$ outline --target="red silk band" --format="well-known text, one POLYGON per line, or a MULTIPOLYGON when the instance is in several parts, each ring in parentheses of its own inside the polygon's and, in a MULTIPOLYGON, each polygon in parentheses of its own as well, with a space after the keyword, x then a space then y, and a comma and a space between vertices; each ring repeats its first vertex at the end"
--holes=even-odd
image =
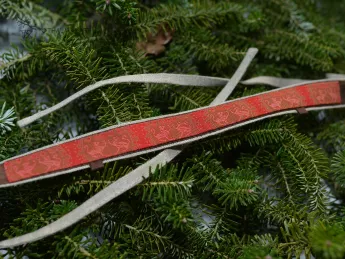
POLYGON ((3 170, 0 170, 0 184, 7 183, 12 183, 65 170, 90 164, 94 170, 102 166, 102 160, 108 159, 144 150, 149 150, 159 146, 202 135, 229 126, 252 119, 287 110, 319 106, 343 104, 344 87, 341 82, 335 81, 319 82, 276 90, 224 103, 219 105, 164 118, 152 119, 142 122, 134 122, 128 125, 121 126, 83 137, 52 146, 15 158, 9 159, 3 163, 3 170))

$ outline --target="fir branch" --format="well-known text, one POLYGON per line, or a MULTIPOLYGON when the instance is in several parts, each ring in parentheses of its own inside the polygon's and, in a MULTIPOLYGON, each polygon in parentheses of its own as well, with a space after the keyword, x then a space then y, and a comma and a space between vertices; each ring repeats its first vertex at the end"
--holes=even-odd
POLYGON ((207 206, 207 211, 205 211, 206 214, 210 215, 215 218, 214 219, 210 224, 208 224, 209 229, 206 229, 207 234, 208 234, 210 239, 214 240, 215 245, 219 247, 219 241, 223 240, 226 236, 234 231, 236 231, 239 225, 239 217, 231 212, 228 208, 220 207, 214 205, 212 206, 207 206))
POLYGON ((47 58, 56 63, 56 65, 61 66, 65 69, 66 73, 76 84, 77 88, 89 85, 107 77, 105 68, 100 66, 102 59, 101 57, 96 57, 96 50, 91 48, 90 44, 86 45, 82 40, 78 39, 72 30, 67 30, 61 33, 57 32, 49 35, 49 42, 42 42, 40 46, 40 51, 45 54, 47 58))
POLYGON ((310 21, 306 20, 306 18, 303 13, 303 9, 302 9, 293 1, 289 0, 285 1, 279 0, 268 0, 269 3, 265 3, 265 6, 269 8, 265 11, 270 12, 275 19, 273 20, 282 22, 288 21, 290 29, 300 34, 304 34, 304 35, 308 34, 312 32, 316 29, 314 25, 310 21))
POLYGON ((6 102, 4 102, 2 108, 0 112, 0 128, 1 134, 3 134, 7 131, 11 131, 11 127, 15 126, 16 125, 12 122, 17 118, 13 116, 16 114, 15 113, 14 111, 14 107, 11 108, 5 111, 6 106, 6 102))
MULTIPOLYGON (((127 84, 126 84, 112 86, 105 90, 100 90, 102 95, 94 96, 92 98, 92 103, 97 103, 98 107, 97 114, 103 128, 111 125, 118 124, 123 122, 137 120, 147 118, 152 116, 152 109, 149 105, 149 90, 146 84, 131 85, 129 88, 127 84)), ((126 47, 120 46, 112 47, 112 51, 105 53, 106 57, 104 61, 110 74, 113 76, 120 76, 126 74, 146 73, 151 70, 154 65, 149 61, 145 59, 137 53, 126 47)))
POLYGON ((266 219, 270 225, 278 225, 283 224, 284 221, 289 222, 295 219, 298 219, 298 221, 307 221, 309 214, 309 210, 307 206, 301 205, 294 203, 282 199, 270 198, 272 199, 267 199, 261 203, 259 205, 256 209, 260 218, 266 219))
POLYGON ((339 224, 329 224, 320 221, 312 227, 308 234, 308 238, 309 238, 313 248, 313 253, 315 253, 315 256, 319 256, 323 258, 343 258, 345 254, 344 244, 345 236, 345 232, 343 227, 339 224))
POLYGON ((244 8, 238 4, 221 2, 217 3, 212 3, 207 1, 201 2, 197 1, 192 3, 188 7, 170 4, 165 5, 161 5, 147 12, 140 12, 139 14, 137 23, 133 27, 136 31, 139 38, 145 37, 146 33, 155 31, 161 24, 180 31, 190 25, 201 27, 211 27, 211 25, 223 22, 227 19, 233 16, 240 17, 244 11, 244 8))
POLYGON ((132 170, 132 168, 128 166, 121 166, 117 160, 116 162, 112 163, 107 163, 102 171, 99 170, 91 173, 89 171, 87 174, 77 177, 73 177, 72 181, 63 185, 58 192, 58 197, 62 197, 66 194, 68 198, 73 195, 84 195, 85 194, 89 196, 94 194, 98 192, 104 188, 132 170))
POLYGON ((334 172, 334 176, 336 184, 343 188, 344 186, 345 188, 345 151, 340 151, 336 153, 332 159, 331 164, 331 168, 333 174, 334 172))
POLYGON ((311 53, 315 53, 315 54, 319 53, 323 56, 327 56, 336 58, 341 56, 345 53, 344 52, 338 45, 324 42, 325 41, 321 38, 316 36, 306 37, 302 37, 293 33, 288 32, 281 30, 275 30, 271 33, 274 33, 281 37, 288 37, 291 42, 296 42, 297 44, 301 44, 305 45, 305 48, 313 52, 309 52, 311 53))
POLYGON ((22 147, 24 143, 23 142, 23 136, 16 131, 13 131, 9 134, 1 135, 0 138, 0 159, 3 160, 12 157, 18 153, 18 152, 22 147))
POLYGON ((338 151, 339 152, 345 145, 345 140, 343 132, 345 131, 345 125, 344 120, 341 120, 334 123, 328 124, 327 125, 317 136, 317 140, 320 141, 322 146, 327 149, 328 152, 334 152, 338 151))
POLYGON ((228 205, 231 209, 233 208, 238 209, 239 205, 243 206, 247 206, 254 203, 258 198, 257 186, 251 181, 247 181, 240 179, 233 179, 235 178, 227 180, 221 187, 216 188, 213 192, 214 195, 219 197, 219 201, 224 205, 228 205))
POLYGON ((65 24, 68 24, 67 20, 57 14, 52 12, 40 5, 36 4, 32 1, 24 0, 18 1, 0 0, 0 14, 5 17, 9 19, 15 19, 23 21, 28 21, 32 25, 36 27, 43 28, 54 28, 61 22, 65 24))
POLYGON ((284 182, 285 186, 288 196, 288 200, 291 201, 292 201, 293 195, 292 197, 292 192, 291 192, 287 178, 286 172, 285 171, 281 164, 281 163, 278 162, 278 168, 280 171, 283 179, 281 180, 284 182))
POLYGON ((305 252, 305 255, 309 257, 311 256, 311 244, 308 243, 307 231, 309 226, 307 222, 301 222, 297 223, 295 220, 289 223, 285 221, 283 227, 280 228, 283 238, 285 242, 280 243, 278 247, 285 252, 289 259, 293 256, 300 257, 303 252, 305 252))
POLYGON ((93 98, 93 103, 99 103, 99 106, 97 110, 97 114, 101 123, 102 123, 102 127, 110 126, 115 124, 119 124, 124 122, 138 120, 150 117, 152 116, 152 110, 149 106, 148 92, 145 85, 133 86, 128 87, 128 85, 116 85, 105 90, 101 90, 102 94, 100 96, 93 98))
POLYGON ((218 90, 218 87, 199 88, 199 87, 186 87, 167 85, 152 85, 149 90, 150 92, 150 98, 153 104, 158 107, 162 109, 164 113, 167 108, 169 112, 176 111, 176 112, 189 110, 206 106, 212 101, 217 94, 218 90))
MULTIPOLYGON (((80 252, 82 256, 83 256, 87 258, 97 259, 99 258, 93 255, 89 252, 83 247, 79 245, 79 241, 78 243, 72 240, 70 237, 66 236, 65 235, 65 239, 74 247, 74 249, 80 252)), ((73 250, 73 249, 69 251, 69 253, 70 255, 73 250)))
POLYGON ((322 186, 321 178, 326 177, 329 169, 328 166, 328 162, 327 158, 321 150, 315 147, 311 140, 302 134, 292 133, 288 139, 290 142, 284 146, 290 156, 292 160, 296 162, 295 166, 297 166, 297 172, 304 174, 309 184, 307 185, 304 184, 305 191, 311 195, 309 200, 311 208, 314 210, 321 209, 319 210, 324 210, 326 205, 325 192, 322 186))
POLYGON ((187 163, 190 163, 191 167, 190 171, 191 170, 194 174, 196 178, 196 183, 197 187, 204 191, 213 191, 217 186, 221 185, 226 178, 227 174, 226 170, 221 166, 221 162, 213 158, 213 154, 210 152, 203 152, 202 154, 196 155, 189 159, 187 159, 187 163))
POLYGON ((175 229, 185 230, 191 224, 193 224, 194 220, 192 215, 192 211, 189 205, 189 202, 185 200, 183 200, 177 201, 171 200, 164 203, 157 204, 156 206, 156 210, 160 215, 160 217, 165 224, 172 225, 172 228, 175 229))
POLYGON ((329 46, 318 43, 322 40, 317 37, 302 37, 294 33, 284 31, 280 30, 276 30, 266 34, 267 45, 263 46, 267 57, 271 56, 272 58, 274 52, 275 60, 285 59, 289 60, 293 60, 302 65, 307 65, 314 69, 325 71, 332 69, 333 65, 332 57, 339 57, 344 56, 343 50, 337 46, 329 46))
POLYGON ((177 87, 167 86, 167 93, 172 100, 173 98, 174 104, 168 108, 172 111, 184 111, 198 108, 203 107, 215 98, 216 93, 215 89, 202 89, 194 87, 187 89, 181 87, 177 87))
POLYGON ((1 59, 0 64, 0 71, 1 71, 3 75, 8 76, 14 78, 15 76, 13 71, 17 69, 15 67, 31 58, 32 54, 26 54, 20 53, 19 49, 17 47, 13 46, 13 48, 5 53, 1 54, 0 59, 1 59))
POLYGON ((173 165, 167 165, 161 168, 156 169, 152 175, 144 183, 140 184, 137 188, 142 191, 142 200, 150 200, 154 199, 164 203, 168 201, 172 202, 174 200, 187 199, 191 194, 191 190, 195 182, 194 177, 192 174, 192 169, 185 166, 179 169, 177 165, 171 164, 173 165))
POLYGON ((132 225, 124 224, 122 227, 128 230, 131 239, 134 245, 136 245, 139 253, 144 251, 148 252, 151 251, 158 254, 163 251, 164 251, 165 247, 169 246, 171 243, 170 239, 171 237, 169 234, 165 235, 159 234, 159 226, 153 226, 150 219, 139 219, 132 225))
POLYGON ((190 32, 184 32, 179 39, 180 42, 184 44, 188 43, 188 50, 187 55, 194 56, 197 60, 202 61, 206 61, 208 66, 213 70, 218 71, 226 67, 229 67, 230 64, 239 60, 244 56, 245 52, 238 51, 231 47, 227 44, 220 44, 219 41, 210 31, 202 29, 196 30, 195 29, 190 32))

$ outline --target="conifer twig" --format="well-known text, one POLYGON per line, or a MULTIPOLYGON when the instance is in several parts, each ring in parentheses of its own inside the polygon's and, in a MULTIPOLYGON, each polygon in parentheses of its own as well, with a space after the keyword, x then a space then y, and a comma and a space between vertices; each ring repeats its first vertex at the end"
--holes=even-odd
POLYGON ((8 68, 13 65, 17 63, 26 61, 28 59, 33 55, 30 54, 28 54, 18 59, 12 60, 14 61, 6 62, 6 63, 4 62, 0 63, 0 71, 8 68))

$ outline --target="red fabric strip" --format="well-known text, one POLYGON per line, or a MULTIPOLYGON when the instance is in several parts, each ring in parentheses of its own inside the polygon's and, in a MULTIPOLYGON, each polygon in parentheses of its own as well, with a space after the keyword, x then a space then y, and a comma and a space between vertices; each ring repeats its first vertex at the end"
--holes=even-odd
POLYGON ((339 81, 316 83, 268 92, 240 100, 236 100, 219 105, 188 113, 171 117, 142 122, 120 127, 67 142, 17 158, 4 162, 5 173, 9 182, 15 182, 87 164, 100 160, 111 158, 140 150, 153 148, 161 145, 193 137, 247 120, 284 110, 305 107, 338 104, 342 103, 339 81))

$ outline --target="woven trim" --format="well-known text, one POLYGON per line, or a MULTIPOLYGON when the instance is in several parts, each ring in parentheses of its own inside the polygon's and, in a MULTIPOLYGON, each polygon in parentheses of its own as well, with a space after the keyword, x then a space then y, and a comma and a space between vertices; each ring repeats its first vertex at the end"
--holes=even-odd
MULTIPOLYGON (((220 133, 224 128, 229 129, 234 125, 250 119, 261 117, 265 115, 303 107, 314 107, 318 105, 333 105, 340 104, 340 90, 339 81, 332 81, 328 83, 315 83, 297 86, 293 89, 287 88, 267 92, 237 100, 226 102, 220 105, 216 105, 211 108, 204 108, 197 111, 193 110, 183 116, 177 115, 159 120, 152 118, 143 123, 134 122, 126 126, 120 126, 113 130, 105 130, 101 133, 79 139, 73 139, 53 147, 46 147, 42 150, 32 153, 20 158, 14 158, 4 163, 9 182, 15 182, 76 167, 98 160, 112 159, 112 157, 137 156, 139 151, 147 153, 157 150, 189 143, 220 133), (170 123, 171 127, 167 127, 165 123, 170 123)), ((304 113, 304 109, 299 110, 304 113)))
MULTIPOLYGON (((134 121, 128 122, 123 123, 119 125, 112 126, 81 135, 76 137, 71 140, 67 140, 56 143, 40 148, 34 150, 23 154, 18 155, 2 161, 2 163, 31 154, 35 152, 59 145, 68 142, 96 134, 113 129, 125 126, 132 124, 135 124, 143 122, 152 121, 164 118, 168 118, 190 113, 197 111, 202 110, 208 109, 210 107, 203 107, 191 110, 173 114, 157 116, 152 118, 148 118, 134 121)), ((334 82, 339 80, 329 79, 324 79, 320 80, 314 80, 305 82, 302 84, 298 84, 290 85, 283 88, 285 89, 292 88, 297 86, 301 86, 315 83, 330 82, 334 82)), ((233 100, 216 104, 212 106, 217 106, 237 101, 247 99, 253 97, 262 95, 262 93, 252 95, 234 99, 233 100)), ((281 89, 275 89, 264 93, 273 93, 277 91, 281 91, 281 89)))

